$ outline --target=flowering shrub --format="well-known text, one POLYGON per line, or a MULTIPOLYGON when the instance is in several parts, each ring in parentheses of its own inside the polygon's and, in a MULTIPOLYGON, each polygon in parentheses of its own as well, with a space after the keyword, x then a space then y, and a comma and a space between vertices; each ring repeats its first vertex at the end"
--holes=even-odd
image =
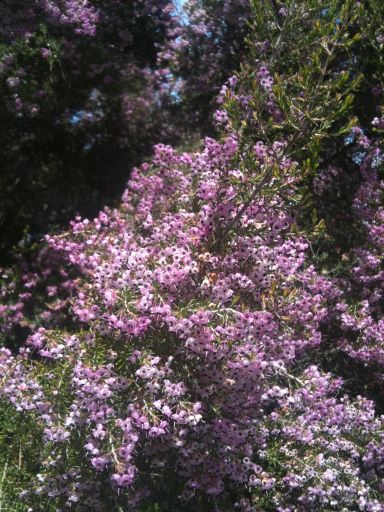
POLYGON ((307 510, 359 504, 361 510, 380 510, 374 489, 380 490, 380 462, 376 460, 382 447, 383 421, 374 418, 372 404, 364 399, 335 398, 341 383, 309 363, 322 341, 321 327, 331 316, 328 305, 339 298, 340 292, 307 262, 307 244, 304 238, 293 231, 293 220, 276 189, 294 194, 297 164, 280 156, 278 143, 273 149, 259 143, 254 149, 252 169, 238 153, 238 141, 231 135, 221 144, 209 138, 202 153, 177 155, 169 146, 157 146, 153 163, 134 170, 119 210, 105 210, 93 221, 79 220, 73 223, 71 234, 48 238, 49 246, 84 273, 70 302, 74 317, 84 327, 74 332, 41 328, 30 336, 19 357, 3 350, 3 371, 6 378, 1 393, 19 410, 33 414, 42 430, 46 455, 38 477, 41 482, 22 494, 25 500, 46 495, 60 507, 102 510, 107 502, 135 508, 147 499, 157 499, 163 508, 192 501, 204 506, 292 510, 295 504, 307 510), (251 179, 260 180, 252 199, 245 206, 239 203, 244 184, 251 179), (161 498, 162 481, 171 473, 174 477, 169 494, 161 498), (29 353, 40 355, 37 364, 30 360, 29 353))
MULTIPOLYGON (((244 63, 241 73, 231 76, 221 90, 215 121, 223 126, 221 141, 206 137, 202 151, 181 153, 164 144, 155 145, 153 160, 134 169, 118 209, 106 208, 92 220, 76 217, 68 232, 46 237, 46 245, 33 269, 22 269, 20 284, 4 284, 0 291, 4 300, 1 333, 6 342, 19 325, 29 328, 27 340, 18 352, 3 348, 0 353, 1 378, 0 393, 4 410, 32 423, 39 452, 30 454, 39 468, 19 496, 26 507, 51 506, 53 510, 178 510, 274 512, 349 510, 379 512, 384 510, 384 421, 381 396, 372 392, 362 376, 341 372, 342 362, 367 365, 376 390, 382 382, 383 348, 383 296, 382 249, 383 235, 382 131, 379 101, 369 122, 356 117, 358 92, 365 90, 353 67, 348 75, 343 68, 361 51, 358 38, 349 26, 368 27, 361 5, 353 1, 339 4, 313 1, 307 3, 287 2, 280 9, 276 1, 254 13, 255 28, 262 27, 270 35, 251 47, 259 60, 244 63), (334 228, 319 217, 321 198, 337 196, 346 167, 356 175, 344 192, 349 211, 334 228), (305 62, 301 68, 293 58, 281 59, 288 47, 305 62), (355 232, 340 243, 340 230, 346 225, 355 232)), ((375 55, 376 48, 367 35, 365 46, 375 55)), ((379 90, 378 66, 370 77, 379 90)))
MULTIPOLYGON (((383 378, 383 326, 383 246, 384 224, 383 195, 384 183, 378 172, 378 167, 382 166, 383 154, 377 146, 369 152, 361 166, 362 182, 354 199, 354 208, 357 214, 362 221, 364 229, 364 245, 355 249, 353 253, 353 261, 346 287, 346 301, 339 305, 343 333, 342 346, 351 358, 361 361, 374 371, 371 378, 376 374, 376 378, 381 382, 383 378)), ((380 401, 383 398, 380 392, 380 401)))
POLYGON ((5 343, 9 348, 16 349, 21 346, 29 334, 42 327, 57 327, 69 324, 69 301, 72 291, 75 290, 79 275, 76 268, 68 270, 66 266, 66 261, 47 247, 39 248, 32 261, 19 255, 18 260, 17 270, 13 267, 2 270, 0 285, 0 336, 5 339, 5 343))

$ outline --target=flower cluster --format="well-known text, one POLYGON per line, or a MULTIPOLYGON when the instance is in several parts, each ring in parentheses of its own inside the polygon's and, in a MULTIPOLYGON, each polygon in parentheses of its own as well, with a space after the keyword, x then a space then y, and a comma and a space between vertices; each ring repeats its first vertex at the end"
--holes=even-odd
POLYGON ((383 199, 384 195, 384 183, 380 176, 379 170, 383 160, 383 152, 377 147, 373 147, 367 154, 361 166, 362 182, 355 196, 353 205, 356 215, 362 220, 364 237, 364 245, 355 249, 353 253, 353 263, 346 288, 346 300, 339 306, 343 337, 341 344, 350 357, 361 361, 373 370, 380 382, 383 378, 384 351, 383 290, 384 271, 383 267, 384 215, 383 199))
POLYGON ((46 238, 51 251, 83 274, 72 289, 71 308, 74 321, 83 326, 73 332, 42 327, 29 337, 20 357, 4 352, 5 383, 0 392, 24 411, 33 413, 42 430, 47 456, 39 475, 40 484, 22 494, 25 501, 47 496, 65 510, 75 506, 98 511, 111 502, 134 508, 147 498, 155 499, 167 474, 172 473, 172 507, 197 500, 250 510, 273 507, 279 510, 309 510, 358 504, 361 510, 382 510, 376 496, 382 485, 383 421, 374 417, 373 404, 363 399, 336 398, 342 383, 314 366, 302 367, 322 345, 322 326, 333 318, 331 304, 340 299, 340 292, 329 279, 318 274, 308 259, 308 242, 293 229, 294 221, 282 194, 268 194, 277 188, 293 192, 296 163, 283 157, 284 143, 269 147, 260 141, 253 149, 253 169, 247 169, 239 151, 239 141, 232 134, 221 143, 207 138, 203 152, 178 154, 169 146, 157 145, 153 162, 134 169, 119 210, 104 209, 93 221, 76 218, 69 233, 46 238), (264 189, 257 186, 245 204, 242 199, 251 172, 260 174, 264 189), (46 364, 34 364, 27 354, 34 354, 46 364), (22 402, 17 394, 18 378, 23 390, 22 402))

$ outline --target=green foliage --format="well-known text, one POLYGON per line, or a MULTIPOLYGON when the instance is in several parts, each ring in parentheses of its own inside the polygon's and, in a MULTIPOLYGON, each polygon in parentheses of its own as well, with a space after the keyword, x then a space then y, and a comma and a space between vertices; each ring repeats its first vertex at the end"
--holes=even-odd
MULTIPOLYGON (((0 425, 0 465, 1 469, 0 478, 0 511, 9 512, 27 512, 28 508, 20 499, 20 492, 28 486, 39 470, 39 458, 42 452, 41 433, 39 426, 34 423, 31 418, 16 412, 13 407, 1 400, 0 405, 1 422, 0 425)), ((42 500, 37 510, 44 512, 54 512, 54 508, 42 500)))
POLYGON ((382 45, 377 41, 382 25, 383 10, 379 2, 365 2, 330 0, 290 0, 283 2, 252 0, 252 31, 248 39, 249 54, 239 73, 239 92, 249 97, 246 113, 237 100, 227 93, 226 106, 230 114, 230 127, 236 133, 241 133, 244 147, 249 149, 257 140, 269 145, 278 140, 286 142, 285 155, 298 163, 298 175, 301 181, 300 197, 292 198, 293 203, 302 207, 301 225, 308 233, 317 251, 319 243, 323 250, 342 252, 358 241, 359 229, 347 230, 346 226, 351 224, 351 198, 359 183, 358 169, 353 161, 351 149, 344 143, 344 138, 356 124, 364 129, 367 135, 372 132, 371 122, 376 106, 372 88, 382 87, 383 66, 382 45), (314 187, 317 178, 331 166, 337 167, 339 176, 329 188, 327 197, 315 195, 314 187), (260 83, 258 75, 261 66, 266 66, 273 79, 271 90, 265 90, 260 83), (273 114, 264 107, 268 100, 273 104, 273 114))

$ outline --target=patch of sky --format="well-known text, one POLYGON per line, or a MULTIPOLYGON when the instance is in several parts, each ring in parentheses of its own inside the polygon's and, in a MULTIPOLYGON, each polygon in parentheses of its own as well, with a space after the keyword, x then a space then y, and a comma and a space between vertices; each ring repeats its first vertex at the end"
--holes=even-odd
POLYGON ((352 161, 353 161, 355 165, 359 165, 360 166, 363 162, 366 155, 366 152, 362 151, 356 151, 352 156, 352 161))
POLYGON ((380 153, 376 155, 375 155, 372 160, 371 165, 373 169, 377 169, 381 167, 381 166, 384 162, 384 156, 380 153))
POLYGON ((179 17, 180 21, 184 24, 188 24, 189 22, 189 18, 187 13, 185 7, 186 0, 174 0, 174 7, 175 5, 174 14, 175 14, 179 17))
POLYGON ((349 133, 344 139, 344 144, 347 145, 351 145, 355 140, 355 134, 353 133, 349 133))
POLYGON ((83 110, 79 110, 77 111, 71 115, 70 119, 70 123, 73 125, 76 125, 81 122, 84 117, 85 112, 83 110))
MULTIPOLYGON (((93 112, 89 112, 82 110, 78 110, 73 113, 70 117, 70 123, 74 126, 85 120, 91 121, 94 120, 94 114, 93 112)), ((97 111, 98 114, 101 115, 103 111, 97 111)))

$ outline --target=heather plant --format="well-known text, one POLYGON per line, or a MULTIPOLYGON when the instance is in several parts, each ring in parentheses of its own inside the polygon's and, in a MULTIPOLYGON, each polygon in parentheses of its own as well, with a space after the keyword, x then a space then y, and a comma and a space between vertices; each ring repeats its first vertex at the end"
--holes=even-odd
MULTIPOLYGON (((383 201, 384 195, 382 137, 374 142, 364 137, 369 147, 360 167, 361 175, 361 183, 354 198, 353 205, 354 213, 361 222, 364 242, 361 246, 356 247, 348 256, 350 262, 347 275, 343 277, 344 299, 338 306, 340 314, 341 334, 340 345, 350 358, 369 368, 369 378, 366 386, 373 389, 378 401, 382 408, 383 400, 381 385, 383 378, 383 261, 383 201)), ((372 124, 377 124, 375 119, 372 124)))
POLYGON ((79 275, 78 268, 68 268, 67 261, 47 247, 41 247, 33 253, 33 259, 28 249, 27 255, 17 254, 17 264, 7 268, 3 268, 0 283, 0 334, 4 345, 15 350, 23 344, 29 334, 44 326, 49 327, 69 326, 71 322, 69 314, 71 292, 75 290, 79 275))
POLYGON ((1 356, 5 380, 1 395, 19 411, 33 415, 44 439, 38 481, 21 495, 30 505, 48 497, 59 508, 101 510, 107 506, 139 508, 143 502, 157 502, 160 510, 197 506, 202 510, 277 510, 345 508, 380 511, 379 493, 383 426, 370 401, 340 396, 341 381, 321 372, 310 360, 322 342, 321 327, 333 314, 328 305, 340 298, 340 292, 329 279, 318 275, 306 256, 308 247, 304 238, 293 229, 293 220, 277 191, 284 189, 291 196, 297 184, 297 164, 281 155, 281 145, 264 149, 263 156, 243 159, 236 139, 231 135, 221 144, 208 138, 203 153, 178 155, 168 146, 157 146, 153 164, 134 171, 120 209, 103 211, 94 221, 80 220, 73 223, 71 234, 48 238, 49 245, 82 271, 84 276, 73 295, 72 312, 84 327, 74 332, 41 328, 32 335, 17 357, 4 349, 1 356), (238 205, 244 183, 259 171, 263 181, 245 207, 238 205), (172 484, 164 494, 164 482, 171 474, 172 484))
MULTIPOLYGON (((359 2, 254 2, 251 7, 254 39, 249 38, 250 56, 238 74, 229 77, 219 96, 215 120, 222 128, 220 141, 206 137, 202 150, 182 153, 165 144, 156 145, 152 161, 134 169, 119 208, 105 208, 92 220, 76 217, 68 231, 46 238, 46 245, 33 271, 27 267, 20 278, 31 285, 31 295, 18 299, 19 284, 4 284, 1 290, 5 303, 1 334, 6 342, 19 322, 26 322, 29 336, 20 351, 1 350, 1 397, 9 422, 4 430, 10 433, 18 416, 31 423, 38 452, 29 449, 28 431, 19 448, 28 452, 28 481, 19 483, 20 503, 40 511, 47 505, 54 510, 126 510, 279 511, 382 511, 384 507, 384 417, 380 415, 381 399, 376 392, 382 380, 382 287, 383 182, 380 57, 379 2, 369 2, 369 11, 359 2), (375 383, 373 390, 362 373, 341 372, 343 363, 365 366, 375 383), (360 95, 367 94, 371 111, 361 116, 360 95), (331 209, 340 198, 341 217, 331 223, 331 209), (348 168, 352 179, 343 181, 348 168), (370 57, 363 63, 363 51, 370 57)), ((17 461, 7 450, 7 459, 17 476, 17 461)))
POLYGON ((254 17, 253 34, 260 39, 254 44, 250 44, 251 56, 239 75, 230 79, 220 98, 225 107, 216 113, 217 122, 224 124, 228 131, 241 132, 243 139, 250 145, 255 142, 260 154, 264 143, 280 136, 286 141, 287 155, 296 159, 300 168, 300 193, 292 203, 298 224, 307 232, 316 264, 320 270, 342 280, 336 283, 344 292, 344 299, 338 306, 339 312, 326 328, 326 337, 332 347, 335 337, 341 336, 339 349, 324 350, 321 356, 328 369, 339 371, 353 381, 352 389, 370 393, 382 408, 382 394, 377 379, 372 379, 372 369, 381 380, 382 252, 380 235, 382 219, 382 121, 383 70, 382 47, 383 10, 379 2, 320 3, 316 2, 288 2, 278 11, 273 1, 260 10, 258 2, 254 2, 254 17))

